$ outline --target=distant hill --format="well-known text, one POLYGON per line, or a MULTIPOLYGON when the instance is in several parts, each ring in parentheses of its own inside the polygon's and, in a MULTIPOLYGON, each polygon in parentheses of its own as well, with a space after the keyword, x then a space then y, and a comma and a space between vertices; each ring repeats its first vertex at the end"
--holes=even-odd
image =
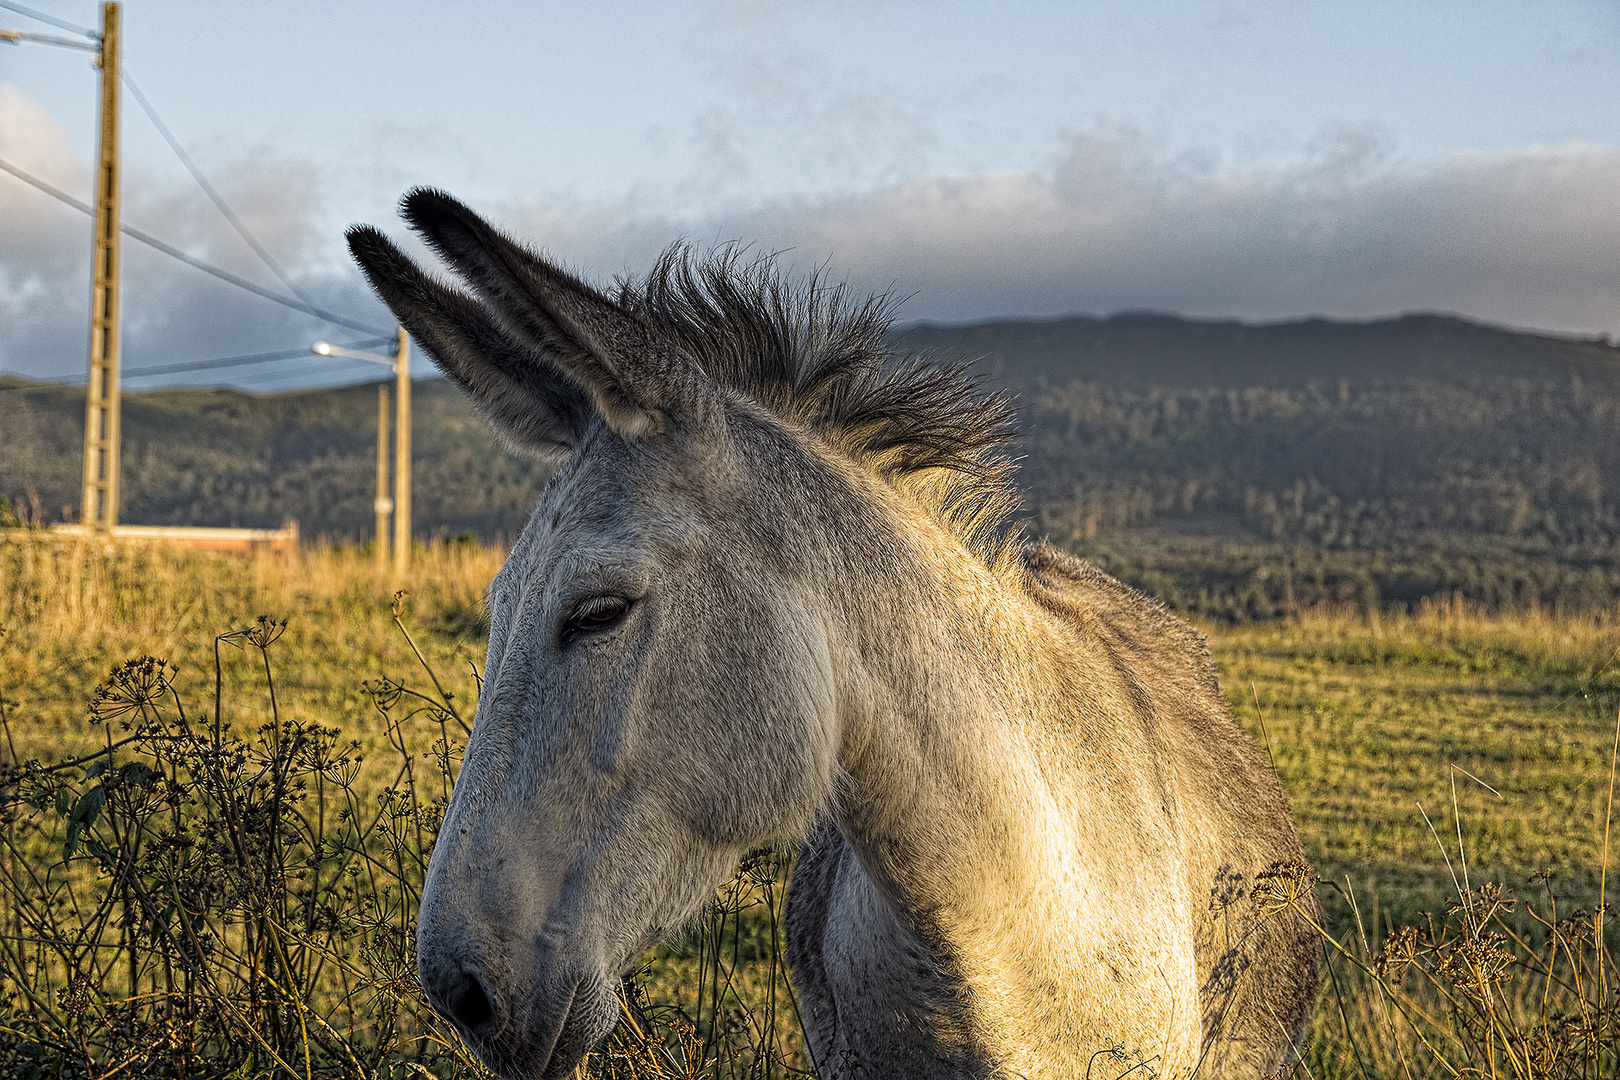
MULTIPOLYGON (((1620 598, 1620 351, 1607 343, 1519 332, 1431 314, 1356 323, 1315 318, 1267 325, 1130 313, 1113 317, 909 327, 895 334, 899 348, 974 361, 987 382, 1015 393, 1023 413, 1022 474, 1031 527, 1185 609, 1224 619, 1267 617, 1322 600, 1391 607, 1455 593, 1488 605, 1608 609, 1620 598)), ((125 395, 125 521, 158 524, 273 525, 293 516, 308 533, 358 537, 370 532, 376 391, 357 388, 259 396, 216 389, 125 395)), ((499 447, 452 387, 426 380, 416 385, 416 522, 419 533, 516 534, 545 483, 544 469, 499 447)), ((83 395, 78 390, 0 379, 0 492, 17 502, 31 484, 49 520, 77 502, 83 395)))
POLYGON ((1189 319, 1158 313, 1125 313, 1105 318, 1073 317, 1050 320, 997 321, 963 325, 917 324, 895 335, 902 348, 983 359, 984 373, 1010 387, 1042 387, 1084 380, 1131 390, 1157 387, 1239 389, 1252 387, 1303 388, 1314 384, 1334 391, 1342 379, 1354 384, 1421 381, 1446 382, 1580 377, 1610 388, 1620 387, 1620 352, 1604 340, 1546 335, 1495 327, 1447 315, 1413 314, 1381 320, 1351 321, 1314 318, 1266 323, 1189 319))
MULTIPOLYGON (((376 389, 366 386, 261 395, 218 389, 177 389, 124 395, 122 521, 141 524, 273 527, 296 518, 305 534, 352 538, 371 534, 375 483, 376 389)), ((430 379, 413 384, 414 523, 419 534, 516 535, 533 510, 549 473, 534 461, 502 449, 459 392, 443 380, 430 379)), ((0 377, 0 491, 22 512, 37 504, 46 521, 70 519, 77 510, 82 469, 83 390, 0 377)))

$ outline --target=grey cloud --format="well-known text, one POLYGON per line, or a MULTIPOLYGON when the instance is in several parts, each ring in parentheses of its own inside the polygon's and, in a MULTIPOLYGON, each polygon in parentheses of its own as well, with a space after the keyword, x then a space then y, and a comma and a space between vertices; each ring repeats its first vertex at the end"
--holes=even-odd
MULTIPOLYGON (((6 175, 0 178, 0 370, 45 377, 82 375, 85 363, 91 227, 88 217, 6 175)), ((291 348, 320 337, 350 340, 354 335, 220 282, 126 238, 123 244, 124 361, 126 369, 291 348)), ((325 306, 386 327, 393 324, 343 258, 338 228, 327 224, 321 175, 303 163, 260 152, 213 178, 233 208, 305 289, 325 306)), ((143 175, 137 170, 126 176, 123 220, 207 261, 280 292, 286 291, 189 180, 143 175)), ((0 84, 0 156, 76 197, 85 197, 89 184, 87 166, 75 159, 57 123, 17 90, 0 84)))
POLYGON ((1132 138, 1077 136, 1051 174, 1016 173, 914 182, 855 199, 769 208, 738 222, 748 235, 850 268, 865 281, 917 292, 910 315, 944 318, 1155 308, 1200 315, 1274 317, 1313 313, 1368 317, 1409 309, 1440 309, 1507 323, 1573 331, 1620 329, 1620 149, 1578 145, 1460 156, 1426 168, 1399 167, 1370 160, 1375 150, 1343 147, 1289 170, 1211 170, 1155 158, 1132 138))
MULTIPOLYGON (((59 213, 59 203, 7 176, 0 176, 0 309, 0 325, 7 327, 0 349, 10 352, 8 341, 27 341, 58 322, 69 292, 78 296, 82 307, 89 291, 87 258, 73 259, 71 249, 88 244, 89 226, 70 211, 59 213)), ((88 188, 88 171, 74 155, 66 135, 37 104, 11 86, 0 84, 0 156, 55 186, 73 192, 88 188)))
MULTIPOLYGON (((1368 317, 1418 309, 1443 310, 1505 324, 1581 333, 1620 332, 1620 147, 1574 143, 1461 155, 1418 166, 1400 161, 1376 130, 1348 127, 1327 131, 1290 167, 1233 167, 1201 154, 1169 155, 1128 127, 1069 134, 1047 169, 908 179, 856 195, 807 197, 688 217, 648 210, 668 197, 479 204, 479 209, 598 281, 641 272, 670 241, 685 237, 702 246, 737 239, 783 256, 802 270, 822 265, 861 288, 912 295, 901 315, 918 319, 969 319, 1149 308, 1196 315, 1272 318, 1310 314, 1368 317)), ((0 367, 44 375, 82 370, 88 227, 83 218, 0 176, 0 367)), ((222 285, 129 243, 127 363, 160 363, 288 347, 335 330, 222 285)), ((218 179, 231 201, 304 284, 334 308, 389 322, 343 259, 328 177, 297 162, 262 155, 218 179)), ((234 270, 271 282, 200 194, 144 181, 127 218, 234 270)), ((20 141, 17 101, 0 95, 0 153, 63 181, 83 184, 83 170, 47 128, 20 141)))
POLYGON ((1275 318, 1312 314, 1365 318, 1410 310, 1441 310, 1512 325, 1580 333, 1620 331, 1620 148, 1574 144, 1455 156, 1427 166, 1400 164, 1375 130, 1346 128, 1325 132, 1301 162, 1286 168, 1223 169, 1201 155, 1165 156, 1129 128, 1071 134, 1051 169, 916 179, 855 196, 797 199, 691 220, 635 213, 636 206, 512 206, 500 215, 512 229, 600 276, 643 269, 668 241, 685 235, 702 244, 739 238, 807 267, 825 264, 865 289, 893 289, 912 296, 902 313, 909 318, 961 319, 1154 309, 1204 316, 1275 318))

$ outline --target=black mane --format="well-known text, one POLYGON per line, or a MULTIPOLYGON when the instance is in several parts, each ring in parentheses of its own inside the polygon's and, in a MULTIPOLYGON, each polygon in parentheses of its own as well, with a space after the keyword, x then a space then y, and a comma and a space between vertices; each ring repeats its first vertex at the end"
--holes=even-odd
POLYGON ((895 352, 888 343, 895 307, 887 295, 854 300, 845 285, 827 285, 818 275, 800 283, 787 280, 769 256, 745 260, 731 246, 703 257, 681 244, 666 251, 645 279, 620 281, 618 303, 662 339, 679 348, 719 384, 751 398, 776 414, 812 429, 838 449, 925 498, 972 551, 993 562, 1005 552, 1004 522, 1019 502, 1010 480, 1013 467, 1002 448, 1016 433, 1016 413, 1007 395, 985 392, 962 364, 942 364, 895 352))

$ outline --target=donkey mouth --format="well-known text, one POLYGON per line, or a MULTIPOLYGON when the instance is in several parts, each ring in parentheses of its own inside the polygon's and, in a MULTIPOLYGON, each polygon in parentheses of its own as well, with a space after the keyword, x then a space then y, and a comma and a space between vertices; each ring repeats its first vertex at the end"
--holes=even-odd
POLYGON ((595 980, 588 979, 575 984, 564 999, 551 1008, 539 1007, 530 1015, 526 1031, 516 1024, 475 1043, 474 1048, 487 1067, 506 1080, 567 1080, 599 1040, 612 1030, 617 1017, 612 994, 595 980))
POLYGON ((541 1080, 563 1080, 574 1075, 576 1067, 583 1061, 594 1046, 613 1029, 616 1017, 612 1009, 611 995, 604 993, 593 983, 581 983, 576 989, 568 1012, 559 1031, 546 1066, 540 1073, 541 1080))

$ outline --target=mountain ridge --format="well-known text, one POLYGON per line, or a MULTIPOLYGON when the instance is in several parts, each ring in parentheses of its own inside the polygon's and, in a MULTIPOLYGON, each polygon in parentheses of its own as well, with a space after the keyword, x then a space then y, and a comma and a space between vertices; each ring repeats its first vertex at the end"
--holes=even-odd
POLYGON ((1620 350, 1605 338, 1560 335, 1501 327, 1443 313, 1415 312, 1377 319, 1343 320, 1320 316, 1261 322, 1219 319, 1192 319, 1168 313, 1124 312, 1108 316, 1071 315, 1052 319, 994 320, 946 326, 922 321, 899 330, 893 339, 904 348, 988 355, 992 362, 978 365, 983 375, 1026 382, 1039 365, 1072 377, 1093 376, 1097 381, 1147 385, 1297 385, 1301 371, 1283 358, 1306 355, 1309 378, 1400 378, 1457 376, 1463 357, 1472 357, 1469 374, 1531 374, 1522 365, 1536 362, 1561 364, 1569 371, 1620 381, 1620 350), (1139 361, 1140 375, 1118 364, 1128 357, 1139 361), (1393 368, 1396 357, 1405 357, 1408 366, 1393 368))

